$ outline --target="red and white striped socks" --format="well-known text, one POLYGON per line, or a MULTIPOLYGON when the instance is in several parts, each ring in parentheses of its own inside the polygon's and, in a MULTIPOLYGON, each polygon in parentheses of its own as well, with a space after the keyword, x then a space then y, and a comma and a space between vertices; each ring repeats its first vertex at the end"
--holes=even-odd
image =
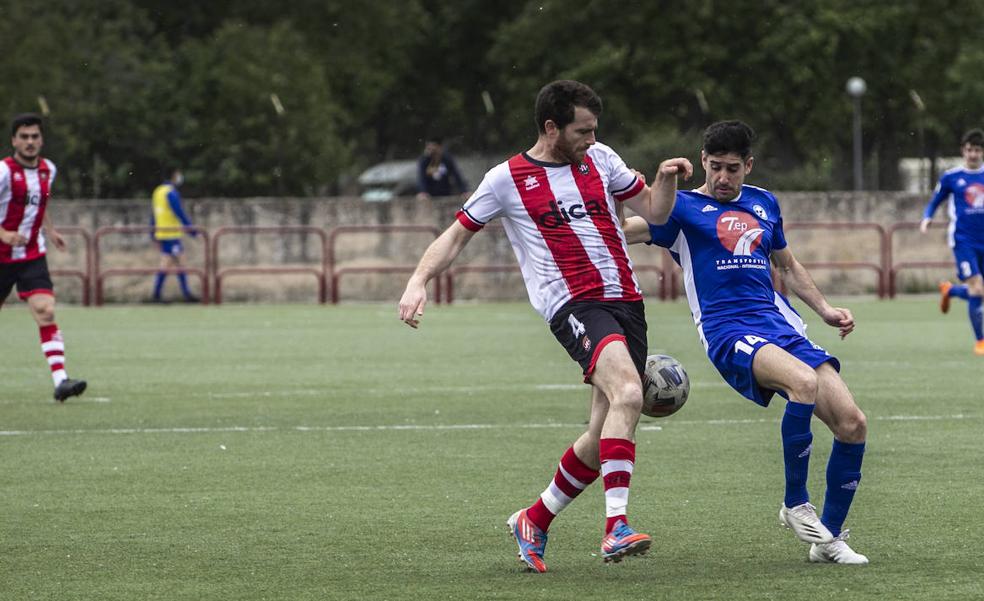
POLYGON ((606 502, 606 534, 610 533, 618 521, 628 524, 626 516, 631 475, 633 471, 635 455, 635 443, 629 440, 614 438, 600 439, 599 453, 601 464, 601 474, 603 478, 606 502))
POLYGON ((39 327, 42 348, 50 368, 55 387, 56 387, 68 377, 64 366, 65 362, 64 353, 64 345, 61 333, 56 324, 39 327))
POLYGON ((571 446, 562 457, 557 471, 553 479, 537 500, 527 511, 527 517, 541 530, 546 531, 557 514, 566 507, 589 485, 599 476, 599 472, 585 465, 576 455, 571 446))

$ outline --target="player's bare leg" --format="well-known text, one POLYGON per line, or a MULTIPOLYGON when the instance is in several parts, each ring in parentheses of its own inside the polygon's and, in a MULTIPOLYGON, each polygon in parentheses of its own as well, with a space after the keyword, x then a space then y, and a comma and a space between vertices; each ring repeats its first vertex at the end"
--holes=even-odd
MULTIPOLYGON (((596 398, 600 401, 602 397, 608 401, 607 411, 601 428, 599 442, 599 458, 606 496, 606 534, 602 541, 602 556, 605 562, 618 562, 625 556, 645 554, 652 544, 651 536, 635 532, 629 525, 626 517, 630 482, 635 460, 635 446, 634 437, 643 402, 641 380, 624 342, 616 341, 608 344, 600 351, 591 381, 601 394, 596 398)), ((601 403, 592 403, 592 412, 601 403)))
POLYGON ((39 328, 42 348, 51 371, 54 384, 54 397, 56 401, 62 402, 71 397, 81 395, 86 388, 87 384, 84 380, 76 380, 68 378, 65 368, 64 343, 60 332, 55 322, 55 298, 51 294, 39 293, 28 297, 27 302, 32 315, 39 328))
POLYGON ((835 537, 831 543, 811 545, 809 557, 813 562, 859 565, 868 564, 868 558, 852 550, 847 544, 848 530, 842 528, 861 478, 861 468, 867 432, 867 421, 842 378, 831 365, 826 363, 819 366, 816 371, 819 379, 819 388, 815 413, 830 429, 834 435, 833 446, 827 468, 827 487, 821 520, 835 537))
POLYGON ((582 462, 596 470, 600 470, 599 443, 603 426, 608 414, 610 404, 608 399, 602 391, 596 386, 592 386, 592 395, 588 428, 572 445, 575 453, 582 462))
POLYGON ((784 391, 789 399, 783 416, 781 429, 785 469, 786 490, 784 500, 779 512, 780 523, 793 530, 799 539, 810 543, 826 543, 832 541, 834 537, 822 523, 809 499, 807 480, 812 443, 811 419, 815 408, 819 383, 817 374, 811 367, 784 350, 772 344, 766 344, 758 350, 753 360, 753 372, 758 384, 766 388, 784 391))

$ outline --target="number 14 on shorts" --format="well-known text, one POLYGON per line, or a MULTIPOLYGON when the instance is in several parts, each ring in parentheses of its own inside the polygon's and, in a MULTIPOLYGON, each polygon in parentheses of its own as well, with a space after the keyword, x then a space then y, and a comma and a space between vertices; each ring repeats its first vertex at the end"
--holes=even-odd
POLYGON ((753 335, 744 335, 744 340, 740 339, 736 341, 734 347, 736 352, 743 352, 750 355, 754 352, 754 347, 768 342, 768 339, 753 335))

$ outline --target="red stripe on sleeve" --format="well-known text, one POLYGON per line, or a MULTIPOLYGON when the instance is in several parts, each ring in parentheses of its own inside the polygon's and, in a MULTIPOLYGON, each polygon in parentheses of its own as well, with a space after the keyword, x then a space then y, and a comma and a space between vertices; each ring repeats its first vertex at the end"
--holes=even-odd
POLYGON ((478 232, 485 226, 471 219, 464 210, 459 210, 456 214, 456 219, 467 229, 473 232, 478 232))
POLYGON ((616 200, 621 202, 632 198, 639 194, 645 188, 645 182, 638 178, 637 177, 635 184, 625 191, 612 195, 616 200))

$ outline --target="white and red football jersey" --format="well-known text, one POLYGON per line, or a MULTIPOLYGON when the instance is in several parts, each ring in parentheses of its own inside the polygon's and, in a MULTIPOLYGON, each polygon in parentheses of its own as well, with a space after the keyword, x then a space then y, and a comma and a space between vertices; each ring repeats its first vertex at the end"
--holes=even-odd
POLYGON ((41 157, 37 168, 26 168, 18 163, 10 156, 0 161, 0 227, 9 231, 17 231, 29 241, 26 245, 13 247, 0 242, 0 263, 7 263, 31 260, 44 256, 46 249, 44 236, 41 228, 51 187, 56 175, 56 166, 50 161, 41 157))
POLYGON ((614 202, 630 199, 642 191, 645 185, 612 149, 596 142, 589 148, 581 165, 547 163, 535 160, 522 153, 491 169, 457 215, 458 221, 471 231, 478 231, 493 218, 500 217, 518 260, 533 307, 548 321, 562 305, 572 300, 623 301, 642 300, 641 291, 634 272, 614 202))

